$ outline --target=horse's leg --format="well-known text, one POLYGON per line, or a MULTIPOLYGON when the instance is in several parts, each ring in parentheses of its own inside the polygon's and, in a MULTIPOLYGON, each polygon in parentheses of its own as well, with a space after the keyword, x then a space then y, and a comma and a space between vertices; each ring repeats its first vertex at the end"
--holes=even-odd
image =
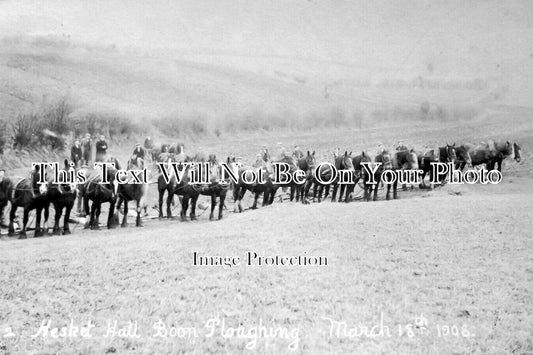
POLYGON ((67 204, 65 207, 64 223, 63 234, 66 235, 70 234, 69 224, 70 214, 72 210, 73 206, 73 201, 72 204, 67 204))
POLYGON ((310 191, 313 184, 314 184, 312 179, 309 179, 306 183, 304 190, 302 193, 303 195, 302 199, 302 203, 306 204, 309 203, 309 191, 310 191))
POLYGON ((397 199, 398 198, 397 193, 397 188, 398 184, 396 179, 393 183, 393 199, 397 199))
POLYGON ((269 195, 269 190, 266 186, 265 188, 265 191, 263 193, 262 205, 263 207, 267 205, 268 205, 269 195))
POLYGON ((94 220, 95 225, 95 229, 99 229, 99 219, 101 212, 101 210, 102 202, 98 202, 96 205, 95 214, 95 222, 94 220))
POLYGON ((216 194, 213 192, 212 191, 211 198, 211 209, 209 219, 212 220, 214 219, 214 210, 216 206, 216 194))
POLYGON ((197 201, 199 197, 199 194, 195 194, 191 199, 191 211, 190 215, 191 221, 197 220, 195 210, 196 212, 196 207, 197 201))
POLYGON ((226 191, 224 190, 222 191, 221 191, 219 199, 219 213, 218 218, 219 220, 223 218, 223 209, 226 197, 226 191))
MULTIPOLYGON (((158 201, 159 213, 159 219, 162 219, 163 217, 162 209, 163 203, 163 201, 165 189, 159 189, 159 197, 158 201)), ((168 211, 167 212, 168 214, 168 211)))
MULTIPOLYGON (((124 208, 123 213, 124 213, 122 222, 121 227, 127 227, 127 223, 128 207, 128 202, 125 198, 124 201, 124 208)), ((122 201, 122 199, 120 197, 119 200, 118 206, 120 206, 120 204, 122 201)), ((117 207, 117 211, 119 208, 120 207, 117 207)))
MULTIPOLYGON (((171 206, 173 202, 174 198, 173 193, 169 188, 167 191, 167 204, 166 202, 167 208, 167 218, 170 219, 172 218, 172 213, 171 206)), ((164 190, 163 193, 164 195, 164 190)))
POLYGON ((143 200, 142 198, 138 198, 136 201, 137 205, 136 206, 137 215, 136 222, 136 227, 143 227, 141 216, 142 204, 143 200))
POLYGON ((11 207, 9 219, 8 234, 10 236, 14 235, 15 231, 14 226, 14 221, 16 214, 17 206, 12 205, 11 207))
POLYGON ((84 208, 84 201, 85 199, 81 193, 78 193, 77 200, 77 209, 78 213, 81 217, 85 217, 87 214, 84 208))
POLYGON ((43 211, 43 207, 39 206, 35 208, 35 228, 34 237, 38 237, 43 236, 44 233, 42 229, 41 228, 41 216, 43 211))
POLYGON ((50 204, 50 202, 47 202, 44 207, 44 221, 43 226, 44 224, 44 229, 43 233, 48 236, 49 226, 50 204))
POLYGON ((347 196, 348 195, 347 192, 346 185, 344 184, 340 184, 340 191, 339 195, 338 202, 343 202, 343 196, 345 196, 344 202, 346 202, 347 196), (346 196, 345 194, 346 191, 346 196))
MULTIPOLYGON (((303 203, 303 199, 304 187, 306 185, 301 184, 296 184, 295 182, 294 186, 296 197, 296 202, 300 202, 301 199, 303 203)), ((305 182, 303 183, 305 184, 305 182)))
POLYGON ((20 239, 24 239, 27 237, 26 234, 26 229, 29 218, 29 211, 30 213, 29 207, 24 207, 23 217, 23 221, 21 230, 19 234, 20 234, 20 239))
MULTIPOLYGON (((83 199, 84 208, 85 218, 85 224, 84 228, 86 229, 92 227, 93 218, 92 209, 92 207, 90 212, 89 207, 89 199, 86 195, 83 199), (86 217, 89 216, 89 219, 86 217)), ((94 206, 94 201, 93 204, 94 206)))
POLYGON ((313 185, 313 194, 312 196, 313 202, 317 196, 318 192, 319 194, 320 187, 318 183, 319 182, 314 182, 313 185))
MULTIPOLYGON (((339 184, 335 183, 333 185, 332 197, 331 202, 335 202, 336 198, 336 196, 338 189, 338 185, 339 184)), ((339 201, 341 198, 341 196, 339 196, 339 201)))
MULTIPOLYGON (((112 199, 109 203, 109 210, 107 222, 107 227, 108 229, 112 229, 116 227, 116 226, 114 223, 115 202, 114 199, 113 201, 112 199)), ((100 209, 101 207, 99 207, 98 211, 98 215, 100 213, 100 209)), ((125 199, 125 207, 127 202, 125 199)), ((101 202, 100 205, 101 206, 101 202)))
POLYGON ((98 202, 94 201, 92 202, 90 213, 90 228, 94 230, 99 228, 97 217, 98 202))
MULTIPOLYGON (((378 199, 378 188, 381 181, 381 176, 378 176, 377 179, 376 184, 373 185, 373 201, 377 201, 378 199)), ((370 196, 369 197, 370 199, 370 196)))
POLYGON ((54 224, 52 235, 60 235, 61 233, 59 225, 60 220, 62 212, 62 208, 59 203, 55 203, 54 206, 55 211, 54 224))
POLYGON ((390 196, 391 184, 389 183, 387 184, 385 185, 387 185, 386 200, 390 200, 390 196))
POLYGON ((257 209, 257 204, 260 193, 259 191, 256 191, 254 196, 254 200, 253 204, 251 208, 253 209, 257 209))
POLYGON ((239 213, 243 211, 242 202, 242 201, 244 197, 246 192, 246 188, 243 186, 239 187, 240 191, 239 190, 238 204, 239 213))
MULTIPOLYGON (((290 191, 289 194, 289 198, 290 202, 293 202, 295 195, 295 191, 296 187, 295 183, 292 183, 289 187, 290 191)), ((296 202, 298 202, 298 197, 296 197, 296 202)))
POLYGON ((237 185, 232 183, 232 193, 234 205, 233 209, 234 213, 238 211, 238 203, 237 203, 239 195, 239 190, 237 186, 237 185))
POLYGON ((182 206, 180 214, 181 220, 182 221, 186 221, 186 212, 188 208, 189 198, 187 195, 184 195, 182 201, 182 206))
POLYGON ((275 196, 277 192, 279 187, 275 186, 274 185, 270 191, 270 196, 269 201, 268 201, 270 205, 274 203, 275 196))
POLYGON ((7 205, 7 201, 5 202, 3 202, 1 207, 0 208, 0 227, 8 227, 5 223, 4 218, 4 214, 5 208, 7 205))

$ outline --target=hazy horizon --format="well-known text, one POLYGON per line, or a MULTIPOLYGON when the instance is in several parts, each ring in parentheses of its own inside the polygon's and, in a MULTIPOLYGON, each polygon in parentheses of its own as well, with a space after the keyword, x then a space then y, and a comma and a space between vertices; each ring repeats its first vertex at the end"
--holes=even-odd
POLYGON ((245 1, 156 1, 150 2, 117 0, 107 1, 8 1, 0 1, 0 32, 4 35, 47 36, 63 36, 77 43, 108 45, 146 49, 164 48, 202 54, 214 53, 265 56, 300 57, 349 63, 373 69, 377 67, 404 69, 421 68, 431 62, 434 69, 446 72, 479 74, 481 70, 497 72, 496 64, 500 64, 499 71, 512 70, 512 65, 521 64, 527 58, 533 61, 533 4, 529 1, 282 1, 249 2, 245 1), (463 56, 468 56, 470 63, 465 63, 463 56))
MULTIPOLYGON (((441 82, 479 80, 487 85, 486 92, 471 95, 449 95, 448 100, 462 99, 473 103, 486 102, 489 96, 499 103, 532 107, 533 90, 533 1, 400 1, 276 0, 256 2, 223 0, 185 1, 65 1, 26 1, 2 0, 0 4, 0 37, 41 38, 61 38, 75 45, 104 48, 100 54, 60 53, 62 59, 74 60, 77 65, 61 62, 54 68, 43 66, 35 70, 40 76, 23 81, 30 89, 79 91, 105 105, 130 112, 139 111, 137 103, 143 100, 113 100, 124 93, 146 98, 151 90, 166 90, 170 103, 175 95, 200 97, 190 110, 205 108, 217 114, 221 108, 232 107, 227 113, 240 112, 247 106, 268 110, 286 109, 292 100, 283 98, 289 93, 306 96, 299 107, 305 107, 318 102, 317 97, 329 99, 328 105, 353 106, 364 100, 379 104, 392 98, 394 102, 419 105, 421 100, 438 101, 448 95, 419 89, 401 93, 378 92, 375 84, 400 79, 410 82, 422 77, 441 82), (127 83, 111 90, 105 81, 93 87, 93 78, 106 70, 131 75, 142 71, 142 78, 129 78, 127 83), (42 75, 52 71, 59 82, 43 83, 42 75), (106 57, 105 48, 116 48, 124 57, 106 57), (146 54, 165 61, 145 61, 140 56, 146 54), (237 84, 235 92, 222 94, 229 86, 237 84), (102 99, 94 96, 95 91, 107 93, 102 99), (374 90, 363 90, 368 81, 374 90), (251 90, 258 90, 251 97, 244 96, 251 90), (142 83, 134 87, 129 83, 136 80, 142 83), (330 95, 336 85, 339 95, 330 95), (265 93, 271 98, 264 104, 265 93), (69 70, 61 71, 64 64, 69 70)), ((162 107, 175 110, 156 96, 140 110, 154 112, 162 107)), ((8 76, 18 90, 21 85, 15 80, 21 73, 7 69, 8 76)), ((9 68, 25 60, 8 57, 9 68)))

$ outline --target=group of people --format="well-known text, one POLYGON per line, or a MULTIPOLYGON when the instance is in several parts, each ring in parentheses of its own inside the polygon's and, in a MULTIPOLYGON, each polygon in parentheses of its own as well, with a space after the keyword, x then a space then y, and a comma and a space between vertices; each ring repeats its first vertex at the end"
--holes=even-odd
MULTIPOLYGON (((76 167, 88 165, 92 162, 92 154, 93 140, 90 134, 88 132, 83 139, 75 139, 73 146, 71 148, 71 160, 75 163, 76 167)), ((95 145, 96 152, 94 162, 100 162, 105 160, 107 155, 108 145, 105 139, 105 135, 101 135, 95 145)))
MULTIPOLYGON (((88 132, 83 139, 75 139, 73 146, 71 148, 71 161, 73 161, 76 167, 87 166, 92 162, 92 154, 93 140, 90 134, 88 132)), ((108 145, 104 135, 101 135, 95 144, 95 155, 94 162, 102 162, 107 160, 108 145)), ((149 147, 146 146, 151 144, 151 140, 148 136, 143 149, 140 143, 137 143, 133 151, 133 157, 144 159, 145 157, 145 149, 149 147)))

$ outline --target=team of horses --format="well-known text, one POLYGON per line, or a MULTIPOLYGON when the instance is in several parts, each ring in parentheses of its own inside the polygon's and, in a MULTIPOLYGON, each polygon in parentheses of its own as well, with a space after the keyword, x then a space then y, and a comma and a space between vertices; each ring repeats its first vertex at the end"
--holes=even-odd
MULTIPOLYGON (((210 221, 214 219, 218 200, 218 219, 222 219, 227 193, 232 190, 235 212, 243 212, 242 201, 247 191, 255 197, 251 208, 255 210, 262 195, 262 206, 273 204, 278 189, 289 190, 289 200, 303 203, 320 202, 327 197, 332 187, 331 201, 351 202, 357 184, 362 183, 364 201, 377 200, 383 171, 420 169, 423 173, 421 187, 426 187, 423 178, 428 174, 432 182, 431 162, 453 163, 458 170, 485 164, 488 170, 497 169, 501 172, 503 160, 509 157, 517 162, 521 161, 521 149, 515 142, 489 142, 476 145, 468 144, 459 145, 450 144, 421 151, 413 149, 380 149, 373 158, 366 151, 359 154, 335 149, 331 164, 321 164, 318 170, 314 151, 281 157, 279 161, 288 164, 291 173, 299 169, 303 177, 303 184, 292 181, 273 183, 273 162, 266 151, 252 166, 245 166, 233 155, 224 160, 237 178, 236 182, 222 179, 222 167, 215 155, 204 156, 200 154, 191 157, 184 154, 182 145, 173 152, 164 149, 151 156, 154 162, 170 164, 175 162, 183 172, 180 182, 174 175, 167 181, 160 173, 156 181, 159 194, 159 218, 171 218, 176 195, 181 203, 180 219, 186 221, 186 214, 190 206, 190 220, 196 220, 196 206, 200 194, 211 197, 210 221), (190 176, 198 172, 189 162, 208 162, 210 183, 200 184, 191 183, 190 176), (381 163, 372 180, 363 165, 370 162, 381 163), (331 179, 333 171, 341 171, 348 176, 350 183, 341 183, 339 178, 331 179), (261 177, 262 183, 253 182, 245 176, 252 172, 261 177), (166 209, 163 208, 166 193, 166 209)), ((49 215, 49 206, 53 205, 55 213, 53 235, 70 234, 69 219, 76 200, 80 214, 86 217, 85 228, 99 229, 99 220, 102 204, 108 204, 107 228, 113 228, 117 224, 115 212, 124 204, 122 226, 127 226, 128 202, 135 202, 136 226, 142 226, 142 210, 146 208, 148 184, 138 184, 131 178, 119 182, 115 180, 115 170, 121 168, 115 158, 115 168, 109 167, 105 181, 100 170, 86 169, 86 180, 83 184, 55 183, 49 175, 44 183, 36 183, 41 172, 35 171, 32 178, 0 177, 0 210, 2 214, 7 205, 11 204, 8 231, 10 235, 15 234, 14 223, 18 207, 23 208, 23 219, 19 234, 19 238, 25 238, 30 211, 35 210, 35 237, 47 233, 47 227, 41 228, 42 213, 46 225, 49 215), (64 219, 62 229, 59 221, 63 215, 64 219)), ((128 161, 127 170, 144 168, 144 160, 134 156, 128 161)), ((386 199, 397 198, 397 182, 386 185, 386 199)), ((65 170, 73 169, 69 161, 65 160, 65 170)))

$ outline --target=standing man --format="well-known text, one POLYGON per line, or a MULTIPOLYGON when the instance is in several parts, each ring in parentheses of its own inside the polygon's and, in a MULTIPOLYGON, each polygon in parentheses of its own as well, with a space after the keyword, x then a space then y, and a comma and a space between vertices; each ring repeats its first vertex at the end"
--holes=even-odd
POLYGON ((142 148, 140 143, 137 143, 135 148, 133 152, 133 154, 136 158, 140 158, 144 160, 145 156, 145 152, 143 148, 142 148))
POLYGON ((90 133, 86 133, 84 138, 82 142, 83 154, 83 158, 82 165, 89 165, 91 160, 92 141, 90 133))
POLYGON ((83 159, 82 150, 79 139, 74 140, 74 144, 71 148, 71 161, 74 162, 76 168, 79 167, 79 162, 83 159))
POLYGON ((96 156, 95 161, 97 162, 101 162, 105 161, 106 156, 108 147, 107 143, 105 140, 105 136, 101 134, 100 139, 100 140, 96 142, 96 156))

